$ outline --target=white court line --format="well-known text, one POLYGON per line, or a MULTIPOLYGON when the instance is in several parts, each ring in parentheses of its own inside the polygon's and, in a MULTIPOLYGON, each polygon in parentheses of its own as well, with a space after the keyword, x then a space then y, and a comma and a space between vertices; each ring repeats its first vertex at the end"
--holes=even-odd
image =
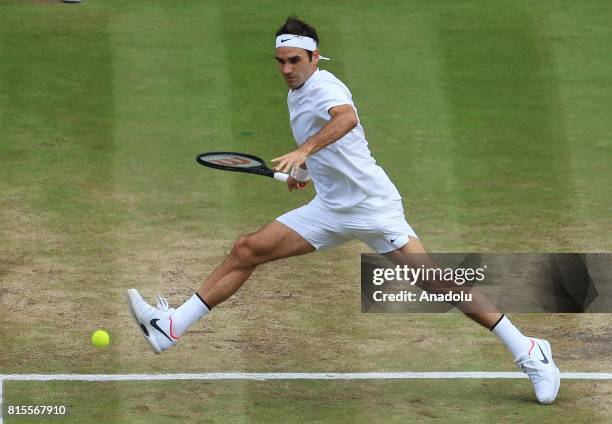
MULTIPOLYGON (((253 380, 257 381, 272 380, 353 380, 376 379, 507 379, 528 378, 525 374, 518 372, 373 372, 351 373, 257 373, 226 372, 222 373, 188 373, 166 374, 12 374, 0 375, 0 424, 3 424, 2 411, 2 404, 3 400, 2 391, 4 381, 152 381, 175 380, 253 380)), ((579 372, 566 372, 561 374, 561 379, 586 380, 612 380, 612 372, 589 372, 585 373, 579 372)))
MULTIPOLYGON (((265 373, 243 372, 224 372, 220 373, 185 373, 163 374, 14 374, 0 375, 0 380, 11 381, 151 381, 174 380, 255 380, 259 381, 268 380, 350 380, 373 379, 507 379, 528 378, 525 374, 518 372, 371 372, 349 373, 265 373)), ((561 379, 612 380, 612 372, 596 373, 565 372, 561 374, 561 379)))

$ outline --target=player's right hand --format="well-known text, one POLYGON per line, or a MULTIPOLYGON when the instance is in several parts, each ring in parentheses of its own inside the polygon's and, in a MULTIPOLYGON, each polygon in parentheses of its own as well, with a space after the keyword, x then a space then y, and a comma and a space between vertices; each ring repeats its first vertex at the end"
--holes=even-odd
POLYGON ((287 186, 289 191, 291 191, 295 189, 300 190, 304 188, 305 188, 308 183, 308 181, 302 182, 297 180, 290 176, 287 180, 287 186))

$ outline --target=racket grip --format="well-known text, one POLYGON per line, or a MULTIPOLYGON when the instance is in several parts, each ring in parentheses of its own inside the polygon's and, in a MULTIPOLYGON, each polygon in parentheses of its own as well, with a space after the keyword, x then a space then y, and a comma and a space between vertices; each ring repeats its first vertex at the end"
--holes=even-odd
POLYGON ((289 176, 289 174, 281 172, 275 172, 274 175, 274 179, 285 182, 288 180, 289 176))

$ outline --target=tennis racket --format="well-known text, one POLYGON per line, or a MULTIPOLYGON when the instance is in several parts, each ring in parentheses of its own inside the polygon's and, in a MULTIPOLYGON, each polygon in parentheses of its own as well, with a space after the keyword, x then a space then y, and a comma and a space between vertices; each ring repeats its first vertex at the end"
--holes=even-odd
POLYGON ((197 162, 205 166, 212 168, 229 171, 248 173, 270 177, 280 181, 286 182, 289 177, 288 173, 276 172, 266 166, 265 162, 260 158, 256 156, 242 153, 232 152, 209 152, 197 155, 197 162))

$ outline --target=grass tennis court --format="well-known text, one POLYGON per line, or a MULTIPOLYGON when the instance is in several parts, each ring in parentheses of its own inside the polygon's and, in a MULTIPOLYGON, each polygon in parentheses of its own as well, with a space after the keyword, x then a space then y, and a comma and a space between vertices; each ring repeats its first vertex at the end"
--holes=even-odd
MULTIPOLYGON (((54 1, 0 1, 0 329, 0 374, 39 373, 313 372, 402 371, 513 371, 510 356, 492 335, 457 315, 368 315, 359 313, 359 254, 368 248, 355 242, 333 250, 262 266, 239 292, 186 335, 177 349, 154 357, 131 323, 123 298, 124 289, 137 286, 150 300, 158 290, 174 304, 186 299, 229 250, 235 238, 310 200, 314 191, 290 192, 271 180, 206 170, 195 162, 197 153, 213 150, 246 151, 270 160, 294 148, 286 108, 286 89, 273 61, 273 33, 292 12, 314 24, 321 35, 321 52, 333 60, 321 65, 341 78, 352 91, 372 152, 402 193, 408 220, 431 252, 612 252, 610 140, 612 108, 611 6, 607 1, 465 2, 337 2, 106 1, 87 0, 75 6, 54 1), (107 351, 97 351, 88 341, 95 328, 107 328, 113 341, 107 351)), ((71 405, 71 422, 402 422, 458 419, 468 422, 535 420, 542 422, 607 422, 611 416, 611 381, 563 381, 558 401, 549 408, 535 404, 529 383, 522 380, 424 381, 284 382, 4 383, 5 423, 46 421, 6 416, 6 405, 39 402, 71 405)), ((612 372, 611 315, 523 315, 511 317, 527 333, 550 339, 561 371, 612 372)))
MULTIPOLYGON (((549 407, 543 407, 531 401, 523 386, 526 381, 504 380, 504 385, 491 381, 454 381, 449 385, 442 380, 392 380, 345 382, 336 381, 276 382, 183 382, 179 384, 164 382, 150 382, 145 385, 127 382, 117 383, 13 383, 14 399, 20 397, 56 404, 70 400, 70 422, 82 423, 97 422, 171 423, 176 422, 337 422, 341 423, 364 422, 387 422, 392 423, 441 421, 473 423, 502 422, 521 422, 534 419, 549 422, 553 416, 559 423, 590 422, 604 422, 602 411, 592 407, 607 402, 612 385, 609 381, 600 383, 596 386, 602 393, 595 393, 590 382, 569 382, 558 402, 549 407), (96 399, 96 408, 91 408, 91 398, 96 399)), ((61 417, 32 422, 61 422, 61 417)), ((28 422, 23 417, 15 422, 28 422)))

